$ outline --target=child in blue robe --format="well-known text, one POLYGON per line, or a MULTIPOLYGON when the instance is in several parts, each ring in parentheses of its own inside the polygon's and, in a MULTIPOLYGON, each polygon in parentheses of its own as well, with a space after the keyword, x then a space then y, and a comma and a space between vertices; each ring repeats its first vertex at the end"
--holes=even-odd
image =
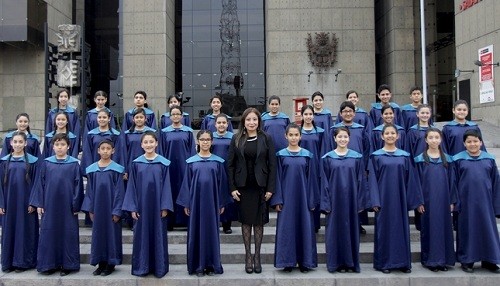
POLYGON ((133 123, 133 115, 136 109, 141 108, 145 110, 146 116, 146 125, 151 128, 156 128, 157 124, 154 111, 146 107, 147 94, 143 91, 137 91, 134 96, 134 103, 135 107, 129 110, 125 113, 123 121, 121 130, 129 130, 133 123))
POLYGON ((382 148, 384 144, 384 140, 381 137, 383 128, 389 124, 393 124, 397 129, 398 135, 397 148, 404 150, 406 146, 405 147, 406 139, 406 133, 403 127, 394 124, 395 116, 395 110, 391 105, 386 105, 381 108, 383 123, 377 126, 371 131, 370 152, 371 153, 382 148))
POLYGON ((389 86, 383 83, 377 90, 377 95, 381 102, 371 103, 371 109, 369 114, 375 127, 383 124, 384 122, 382 115, 382 108, 387 105, 389 105, 393 108, 394 116, 393 123, 401 127, 405 128, 401 112, 399 105, 393 102, 390 102, 392 96, 391 91, 389 86))
MULTIPOLYGON (((205 130, 209 130, 212 132, 216 132, 215 121, 216 116, 222 112, 222 98, 218 95, 214 95, 210 100, 210 105, 212 112, 204 117, 201 124, 201 128, 199 129, 205 130)), ((227 130, 231 132, 233 132, 233 127, 231 122, 231 118, 232 117, 228 116, 227 117, 229 121, 227 130)))
POLYGON ((280 99, 277 95, 272 95, 268 101, 269 111, 262 114, 263 131, 269 134, 273 140, 276 150, 280 150, 287 147, 288 143, 284 135, 286 128, 290 123, 289 117, 284 113, 279 111, 280 103, 280 99))
POLYGON ((122 237, 121 228, 119 222, 122 215, 122 208, 124 193, 124 184, 123 177, 124 167, 114 162, 111 158, 115 150, 113 141, 105 139, 99 143, 97 151, 101 159, 86 168, 87 182, 87 187, 83 204, 81 209, 88 212, 93 223, 92 230, 92 236, 90 264, 99 266, 92 274, 106 276, 112 273, 117 265, 121 265, 123 256, 122 245, 122 237))
POLYGON ((210 276, 223 273, 223 268, 221 263, 219 229, 220 216, 224 211, 224 207, 230 199, 228 186, 227 175, 224 164, 224 160, 210 152, 213 137, 211 131, 207 130, 200 130, 197 134, 197 154, 187 159, 185 176, 176 203, 184 207, 184 213, 189 217, 187 247, 187 268, 189 274, 197 274, 197 276, 202 276, 206 274, 210 276))
POLYGON ((107 93, 99 89, 94 95, 94 100, 96 107, 88 111, 85 118, 83 137, 82 139, 85 140, 85 137, 88 133, 90 131, 97 127, 98 127, 98 121, 97 119, 99 110, 105 110, 108 112, 110 119, 110 127, 116 130, 116 126, 114 114, 105 105, 109 98, 107 93))
MULTIPOLYGON (((181 106, 182 104, 182 99, 179 95, 175 94, 171 94, 167 99, 168 107, 169 109, 173 107, 174 106, 181 106)), ((169 126, 173 123, 172 122, 170 118, 170 112, 165 112, 167 113, 162 114, 160 120, 159 130, 160 130, 169 126)), ((182 120, 182 124, 186 126, 191 127, 191 122, 189 113, 183 112, 182 120)))
MULTIPOLYGON (((77 110, 73 108, 69 105, 70 93, 67 89, 62 89, 57 93, 56 97, 57 103, 57 107, 50 110, 47 116, 45 128, 45 134, 49 134, 57 128, 56 122, 56 117, 60 112, 64 112, 67 116, 68 120, 68 131, 75 135, 76 140, 76 144, 77 154, 78 154, 80 146, 81 125, 79 115, 77 110)), ((74 157, 72 152, 70 151, 70 155, 74 157)), ((50 150, 53 148, 49 148, 50 150)))
POLYGON ((63 133, 58 133, 53 138, 52 143, 55 155, 45 159, 41 164, 41 169, 33 188, 30 200, 30 205, 37 207, 37 211, 41 219, 40 235, 37 259, 37 271, 48 276, 58 270, 61 270, 61 276, 66 276, 71 272, 80 270, 80 257, 78 216, 84 196, 80 164, 77 159, 68 155, 70 139, 63 133))
MULTIPOLYGON (((370 116, 363 108, 359 107, 358 106, 359 101, 359 97, 358 93, 354 90, 349 90, 346 94, 346 100, 351 102, 354 104, 355 108, 355 114, 353 120, 353 122, 357 123, 365 127, 367 131, 368 132, 369 132, 374 128, 373 123, 370 116)), ((343 118, 341 112, 339 112, 336 119, 335 124, 337 124, 343 121, 343 118)))
POLYGON ((155 152, 158 145, 158 141, 156 133, 147 130, 142 136, 141 143, 145 153, 133 161, 129 171, 129 178, 123 203, 122 210, 130 211, 135 221, 132 256, 132 275, 141 276, 145 276, 151 273, 156 277, 161 278, 169 271, 168 244, 167 233, 167 213, 173 211, 173 205, 170 181, 170 161, 155 152))
POLYGON ((60 112, 55 115, 54 120, 54 125, 53 130, 45 135, 45 140, 42 153, 42 158, 47 158, 55 155, 53 147, 53 138, 58 134, 66 134, 69 140, 69 149, 68 154, 76 159, 78 157, 79 149, 79 138, 74 134, 70 130, 70 126, 68 113, 60 112))
POLYGON ((16 116, 16 124, 17 130, 10 132, 6 134, 3 143, 2 150, 0 154, 0 158, 12 153, 11 141, 14 133, 18 132, 22 132, 26 134, 27 138, 25 152, 32 155, 36 157, 41 157, 40 142, 40 138, 36 135, 31 133, 29 122, 30 121, 28 113, 21 113, 16 116))
POLYGON ((15 271, 22 272, 27 269, 35 268, 36 264, 37 251, 39 234, 38 229, 39 224, 35 208, 29 205, 30 194, 37 174, 38 164, 38 158, 32 155, 27 153, 26 149, 28 141, 27 135, 21 131, 16 131, 11 134, 10 141, 12 152, 0 159, 0 217, 2 222, 1 259, 2 271, 7 272, 15 271))

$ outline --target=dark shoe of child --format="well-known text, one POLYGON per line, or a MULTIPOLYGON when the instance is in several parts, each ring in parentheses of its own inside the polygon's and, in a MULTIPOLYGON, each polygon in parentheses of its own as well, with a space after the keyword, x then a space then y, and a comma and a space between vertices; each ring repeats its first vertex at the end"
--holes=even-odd
POLYGON ((57 271, 54 269, 49 270, 40 272, 40 274, 45 275, 51 275, 55 273, 57 271))
POLYGON ((72 271, 70 271, 72 270, 62 269, 60 273, 60 276, 65 276, 69 275, 72 271))
POLYGON ((288 273, 292 272, 293 268, 294 267, 286 267, 282 270, 287 273, 288 273))
POLYGON ((107 265, 105 269, 102 271, 101 276, 107 276, 114 272, 115 268, 115 265, 107 265))
POLYGON ((473 263, 462 263, 461 268, 464 272, 469 273, 473 273, 474 271, 473 267, 473 263))
POLYGON ((500 268, 495 264, 490 262, 484 261, 481 262, 481 267, 490 271, 494 273, 500 273, 500 268))

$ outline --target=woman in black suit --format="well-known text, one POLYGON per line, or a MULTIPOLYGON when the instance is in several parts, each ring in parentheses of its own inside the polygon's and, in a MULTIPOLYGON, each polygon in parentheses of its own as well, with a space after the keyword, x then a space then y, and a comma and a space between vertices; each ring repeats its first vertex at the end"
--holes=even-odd
POLYGON ((274 192, 276 176, 276 160, 274 144, 270 136, 261 130, 262 125, 260 112, 254 108, 248 108, 243 112, 240 123, 238 132, 232 139, 229 149, 228 165, 231 196, 237 203, 239 214, 239 220, 242 224, 242 232, 246 255, 245 262, 245 271, 249 274, 253 272, 258 273, 262 272, 260 257, 260 251, 263 235, 263 227, 269 220, 269 214, 268 201, 274 192), (255 253, 253 258, 251 252, 251 238, 252 226, 254 231, 255 253))

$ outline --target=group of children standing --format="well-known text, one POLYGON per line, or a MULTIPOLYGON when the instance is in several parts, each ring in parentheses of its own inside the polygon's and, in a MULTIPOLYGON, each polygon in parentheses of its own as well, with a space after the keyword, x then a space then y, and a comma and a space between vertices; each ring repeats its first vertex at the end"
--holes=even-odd
MULTIPOLYGON (((401 107, 390 101, 390 87, 383 85, 378 90, 381 103, 373 104, 370 114, 356 106, 360 97, 353 90, 347 93, 347 101, 341 104, 336 124, 332 119, 332 112, 323 107, 323 95, 317 91, 312 97, 313 104, 302 107, 302 126, 291 124, 287 116, 279 111, 280 99, 276 96, 269 97, 269 111, 262 115, 259 127, 271 136, 276 147, 277 172, 274 193, 268 203, 279 212, 276 233, 275 266, 289 272, 298 264, 302 273, 317 266, 315 231, 319 229, 320 212, 327 216, 326 232, 327 268, 330 272, 359 272, 359 243, 361 211, 375 211, 375 234, 374 267, 386 274, 398 269, 408 274, 411 270, 408 210, 414 210, 421 214, 421 263, 432 271, 444 270, 459 261, 464 271, 473 272, 473 262, 482 261, 482 267, 499 273, 500 247, 495 217, 500 215, 500 185, 494 157, 485 152, 478 126, 466 120, 468 109, 466 101, 456 101, 453 110, 456 118, 440 131, 432 126, 430 106, 421 104, 421 91, 417 88, 411 91, 412 104, 401 107), (454 251, 451 211, 457 212, 457 247, 454 251)), ((86 211, 93 223, 90 264, 98 266, 93 275, 110 275, 123 259, 120 220, 129 212, 134 222, 132 275, 143 276, 151 274, 161 278, 169 271, 167 232, 179 226, 188 226, 187 257, 188 272, 199 276, 223 273, 220 257, 219 223, 225 233, 231 233, 231 222, 238 219, 229 194, 226 160, 233 135, 230 118, 221 113, 222 102, 220 96, 211 97, 210 103, 213 113, 205 117, 195 140, 188 115, 182 110, 180 97, 168 97, 169 112, 162 114, 158 128, 154 112, 146 107, 146 92, 138 91, 134 96, 135 107, 125 114, 121 132, 115 129, 114 116, 105 106, 108 97, 102 90, 95 94, 96 108, 89 111, 85 119, 81 163, 76 158, 80 149, 79 121, 75 110, 68 106, 69 92, 64 90, 57 95, 59 106, 49 112, 44 149, 40 154, 40 140, 29 131, 29 115, 21 113, 16 120, 18 130, 7 134, 2 151, 0 170, 0 214, 2 218, 2 270, 20 272, 34 267, 45 275, 60 270, 62 277, 80 268, 78 211, 86 211), (83 191, 83 176, 87 177, 87 190, 83 191)))

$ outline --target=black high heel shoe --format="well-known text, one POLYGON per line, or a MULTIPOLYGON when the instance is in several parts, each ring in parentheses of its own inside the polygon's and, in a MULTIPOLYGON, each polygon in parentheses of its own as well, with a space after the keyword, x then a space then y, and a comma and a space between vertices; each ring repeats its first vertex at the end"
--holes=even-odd
POLYGON ((247 274, 252 274, 254 270, 253 268, 252 261, 252 256, 250 254, 246 254, 245 263, 245 270, 247 274))
POLYGON ((253 266, 253 271, 258 274, 262 272, 262 268, 260 259, 260 255, 255 254, 253 258, 254 268, 253 266))

